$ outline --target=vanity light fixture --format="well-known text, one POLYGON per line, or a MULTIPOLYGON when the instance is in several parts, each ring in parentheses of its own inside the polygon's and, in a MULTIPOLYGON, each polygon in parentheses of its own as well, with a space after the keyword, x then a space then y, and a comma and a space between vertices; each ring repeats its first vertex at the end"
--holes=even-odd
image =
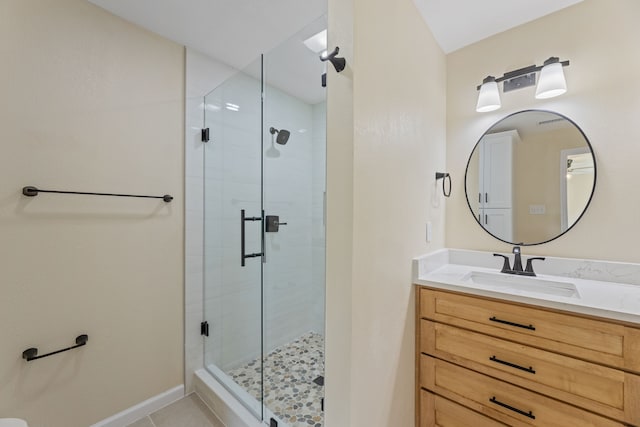
POLYGON ((489 76, 484 79, 482 84, 479 89, 479 94, 476 109, 477 112, 488 112, 496 110, 500 108, 501 104, 498 86, 495 77, 489 76))
POLYGON ((501 104, 499 91, 497 83, 503 82, 503 92, 505 93, 526 87, 532 86, 536 84, 536 73, 541 72, 535 94, 536 99, 544 99, 558 96, 566 92, 567 88, 564 76, 563 67, 570 65, 569 61, 560 61, 558 57, 552 57, 544 61, 542 66, 533 65, 516 70, 507 72, 502 76, 498 78, 491 76, 486 77, 481 85, 476 88, 479 92, 478 101, 476 107, 476 112, 486 112, 493 111, 500 108, 501 104))
MULTIPOLYGON (((560 62, 558 57, 552 57, 545 61, 540 72, 540 78, 536 90, 535 99, 545 99, 550 98, 564 94, 567 90, 565 77, 563 70, 564 63, 560 62)), ((566 62, 568 66, 569 61, 566 62)))

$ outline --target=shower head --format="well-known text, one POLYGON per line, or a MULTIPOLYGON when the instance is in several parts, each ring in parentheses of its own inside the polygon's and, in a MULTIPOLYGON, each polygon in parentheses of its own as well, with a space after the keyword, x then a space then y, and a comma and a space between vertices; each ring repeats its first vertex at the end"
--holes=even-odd
POLYGON ((270 128, 270 133, 273 135, 277 134, 276 138, 276 142, 279 144, 284 145, 287 143, 290 135, 290 131, 284 129, 278 130, 273 127, 270 128))

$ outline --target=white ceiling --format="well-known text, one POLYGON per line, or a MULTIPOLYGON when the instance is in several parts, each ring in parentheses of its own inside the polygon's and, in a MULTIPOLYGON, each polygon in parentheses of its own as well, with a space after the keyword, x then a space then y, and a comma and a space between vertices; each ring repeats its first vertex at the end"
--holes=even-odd
POLYGON ((437 41, 445 53, 449 53, 493 35, 549 14, 582 1, 583 0, 413 0, 437 41))
MULTIPOLYGON (((300 44, 323 25, 327 10, 327 0, 88 0, 93 3, 129 21, 238 69, 243 68, 257 59, 261 53, 267 53, 266 75, 268 83, 312 104, 324 99, 325 94, 319 84, 322 71, 318 58, 300 44)), ((444 52, 448 53, 485 38, 579 2, 583 0, 413 0, 444 52)))
POLYGON ((326 0, 133 0, 88 0, 91 2, 131 22, 223 62, 236 68, 242 68, 257 58, 260 53, 267 52, 274 48, 310 23, 326 13, 326 0))
POLYGON ((243 69, 254 62, 263 53, 267 54, 265 73, 269 83, 310 104, 324 100, 325 92, 321 85, 321 75, 325 67, 320 60, 303 46, 301 41, 326 27, 327 0, 128 0, 88 0, 93 3, 131 22, 202 53, 237 69, 243 69), (286 53, 287 45, 292 51, 286 53))

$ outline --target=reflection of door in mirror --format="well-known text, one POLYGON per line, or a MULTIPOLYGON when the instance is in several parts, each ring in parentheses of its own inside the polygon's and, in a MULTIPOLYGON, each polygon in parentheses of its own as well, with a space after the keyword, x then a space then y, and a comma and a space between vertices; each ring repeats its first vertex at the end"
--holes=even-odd
POLYGON ((478 174, 478 219, 482 226, 492 234, 509 241, 513 239, 514 224, 513 219, 513 153, 514 145, 520 139, 517 130, 509 131, 487 134, 480 140, 479 149, 478 174))
POLYGON ((481 136, 470 156, 465 177, 465 191, 468 204, 476 220, 488 232, 498 239, 515 244, 530 245, 544 243, 559 237, 578 221, 590 202, 595 187, 596 171, 595 157, 588 140, 578 126, 568 118, 553 112, 537 110, 528 110, 512 114, 497 122, 481 136), (557 167, 560 159, 561 167, 557 167))
POLYGON ((562 150, 560 158, 561 174, 560 172, 561 204, 561 229, 563 232, 567 230, 569 225, 575 223, 579 218, 583 211, 583 207, 587 203, 592 191, 595 170, 592 154, 588 148, 575 148, 577 149, 562 150))

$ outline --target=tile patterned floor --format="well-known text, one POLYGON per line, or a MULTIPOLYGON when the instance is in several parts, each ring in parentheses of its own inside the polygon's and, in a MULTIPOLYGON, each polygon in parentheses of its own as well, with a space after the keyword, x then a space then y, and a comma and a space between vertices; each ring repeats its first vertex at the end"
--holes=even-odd
MULTIPOLYGON (((323 413, 321 409, 321 400, 324 395, 324 387, 312 382, 318 377, 324 375, 324 340, 322 335, 315 333, 307 333, 290 343, 276 349, 266 356, 264 366, 264 404, 277 416, 291 427, 323 427, 323 413)), ((259 400, 261 391, 261 377, 260 360, 257 359, 244 366, 232 370, 226 373, 254 397, 259 400)))
POLYGON ((194 393, 193 393, 129 425, 128 427, 224 427, 224 424, 217 418, 200 398, 194 393))

